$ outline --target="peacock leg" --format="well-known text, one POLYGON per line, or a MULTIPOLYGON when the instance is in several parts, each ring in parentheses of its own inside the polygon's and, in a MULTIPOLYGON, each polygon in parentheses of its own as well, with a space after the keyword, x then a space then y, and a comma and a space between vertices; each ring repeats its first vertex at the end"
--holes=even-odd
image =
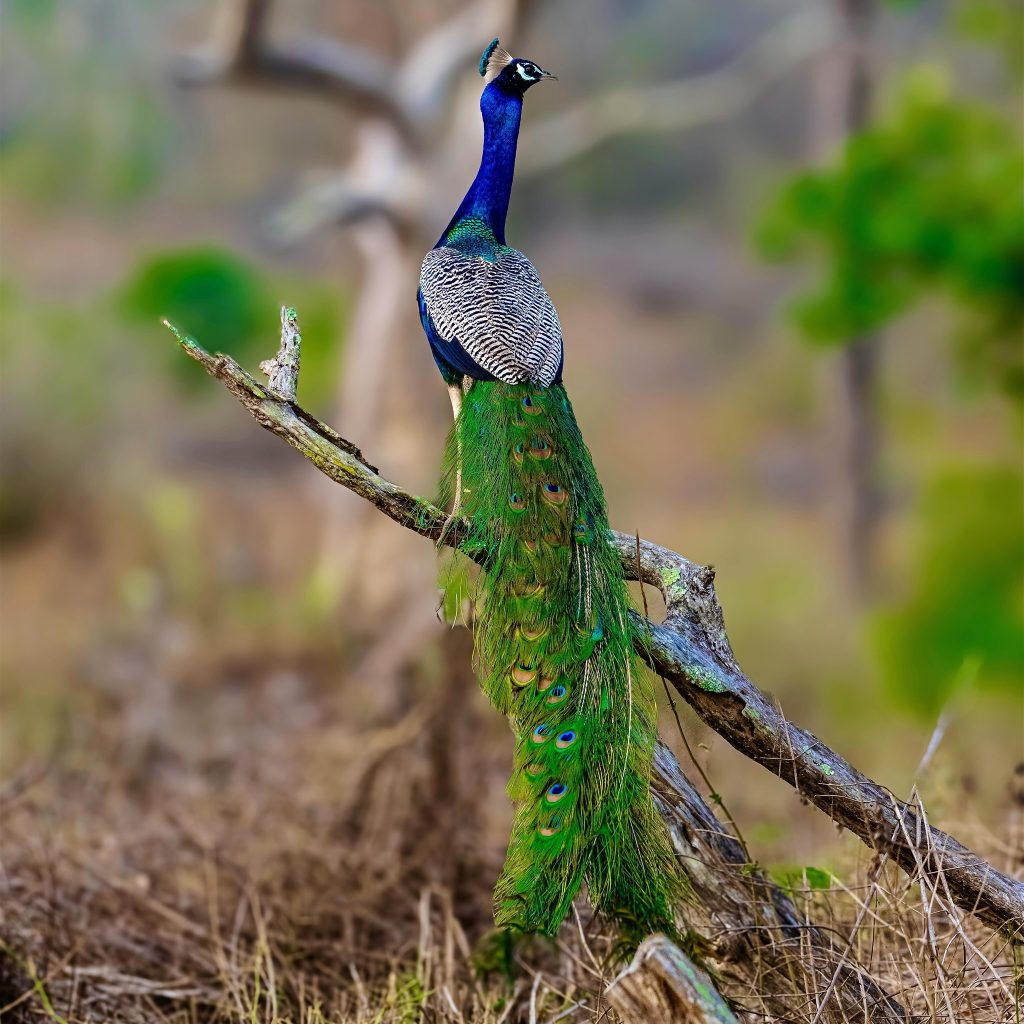
MULTIPOLYGON (((461 440, 456 434, 456 472, 455 493, 452 510, 447 517, 442 527, 439 539, 439 545, 452 524, 460 515, 462 496, 462 457, 461 440)), ((453 417, 456 421, 460 415, 464 393, 468 393, 472 382, 470 377, 464 377, 461 383, 448 385, 449 395, 453 411, 453 417)))

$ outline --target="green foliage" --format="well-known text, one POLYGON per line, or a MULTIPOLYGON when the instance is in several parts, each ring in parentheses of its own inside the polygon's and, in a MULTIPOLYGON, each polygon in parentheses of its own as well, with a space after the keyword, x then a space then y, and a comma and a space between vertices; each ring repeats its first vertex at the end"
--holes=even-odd
POLYGON ((130 322, 151 327, 153 339, 183 382, 198 388, 201 377, 166 344, 166 335, 159 323, 165 317, 198 339, 209 349, 230 354, 251 370, 275 352, 279 329, 279 299, 283 298, 301 310, 303 372, 300 376, 300 398, 314 409, 330 395, 339 329, 339 301, 330 289, 320 284, 271 281, 263 271, 230 252, 212 247, 197 247, 160 253, 143 262, 117 295, 117 306, 130 322))
POLYGON ((241 357, 258 355, 260 340, 266 353, 266 339, 259 336, 272 307, 267 300, 266 282, 259 271, 235 255, 222 250, 203 247, 161 253, 142 263, 124 289, 121 297, 123 310, 131 318, 154 322, 165 317, 178 324, 203 341, 204 346, 241 357))
POLYGON ((886 687, 895 701, 932 719, 964 679, 965 667, 977 666, 977 685, 1024 695, 1024 505, 1024 478, 1017 469, 973 466, 947 471, 938 477, 923 495, 919 512, 920 532, 914 557, 913 589, 903 602, 878 614, 873 631, 883 666, 886 687))
POLYGON ((422 1009, 428 994, 418 974, 410 970, 398 977, 393 990, 389 991, 386 1001, 373 1018, 373 1024, 415 1024, 423 1018, 422 1009))
POLYGON ((795 891, 803 890, 818 891, 827 891, 833 887, 833 875, 828 871, 814 866, 792 867, 787 866, 772 869, 770 873, 773 880, 782 887, 795 891))
POLYGON ((816 288, 796 301, 792 313, 806 337, 820 343, 842 343, 883 326, 932 291, 940 289, 969 314, 960 334, 961 366, 973 376, 991 379, 1015 396, 1024 397, 1024 369, 1020 339, 1024 326, 1024 209, 1020 185, 1024 177, 1024 151, 1015 132, 994 113, 948 97, 944 83, 932 72, 914 76, 891 116, 850 140, 836 166, 800 175, 786 186, 758 232, 761 249, 771 258, 813 257, 819 261, 821 280, 816 288))
POLYGON ((34 28, 39 27, 49 29, 60 5, 60 0, 8 0, 7 9, 7 14, 12 24, 34 28))

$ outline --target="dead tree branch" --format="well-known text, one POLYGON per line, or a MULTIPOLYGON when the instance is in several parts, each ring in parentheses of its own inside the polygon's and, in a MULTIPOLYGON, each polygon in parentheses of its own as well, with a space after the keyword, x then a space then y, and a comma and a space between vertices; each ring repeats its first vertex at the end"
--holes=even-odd
POLYGON ((228 81, 236 84, 269 86, 319 95, 389 119, 405 133, 412 134, 413 129, 396 93, 393 70, 389 64, 362 47, 334 40, 314 38, 299 41, 287 47, 269 44, 267 31, 272 5, 271 0, 227 0, 218 8, 207 44, 181 56, 175 69, 175 79, 181 85, 204 85, 216 81, 228 81))
MULTIPOLYGON (((356 112, 381 117, 410 149, 375 160, 369 176, 362 165, 331 175, 291 201, 275 220, 285 241, 293 241, 329 224, 348 224, 365 216, 384 215, 405 228, 429 229, 431 213, 423 204, 424 152, 456 84, 496 26, 513 38, 534 5, 528 0, 492 0, 467 7, 430 32, 396 63, 387 62, 353 43, 315 39, 284 47, 271 44, 267 37, 271 0, 229 0, 220 10, 206 45, 181 57, 175 75, 181 84, 200 85, 221 82, 296 90, 341 101, 356 112), (396 156, 402 173, 395 172, 396 156)), ((837 38, 836 22, 824 8, 791 15, 716 70, 636 89, 612 90, 581 103, 559 115, 526 126, 518 162, 519 175, 535 174, 565 163, 618 135, 668 132, 679 133, 735 116, 793 69, 827 49, 837 38)), ((442 149, 451 147, 450 133, 443 133, 442 149)))
POLYGON ((272 0, 225 0, 218 9, 207 44, 182 56, 175 70, 175 78, 181 85, 202 85, 220 81, 298 91, 344 103, 355 111, 385 118, 407 141, 420 143, 446 107, 447 98, 459 75, 477 55, 496 24, 516 28, 530 4, 525 0, 489 0, 469 6, 428 33, 400 62, 391 62, 356 44, 318 37, 302 39, 285 46, 268 41, 272 0))
POLYGON ((628 969, 620 974, 606 991, 609 1001, 627 1024, 737 1024, 736 1017, 718 994, 707 974, 694 966, 677 947, 662 936, 652 936, 641 945, 628 969))
POLYGON ((269 377, 269 390, 284 401, 295 402, 301 358, 301 335, 299 330, 296 310, 289 307, 281 307, 280 313, 281 327, 281 340, 277 357, 260 362, 260 370, 269 377))
MULTIPOLYGON (((665 600, 668 615, 659 626, 635 614, 639 650, 680 693, 708 725, 744 755, 758 762, 875 850, 887 855, 912 877, 923 875, 932 887, 941 879, 953 903, 993 927, 1024 938, 1024 884, 1002 873, 947 834, 929 825, 915 809, 863 774, 816 737, 788 721, 780 709, 743 674, 733 656, 714 586, 714 570, 648 541, 641 541, 638 575, 636 538, 613 531, 611 538, 619 552, 626 576, 658 587, 665 600)), ((279 399, 228 356, 212 354, 175 330, 184 351, 227 387, 258 422, 306 456, 321 472, 367 500, 400 525, 439 541, 446 521, 445 512, 424 498, 413 496, 381 475, 354 445, 294 403, 279 399)), ((466 535, 458 522, 444 533, 443 543, 457 548, 466 535)))

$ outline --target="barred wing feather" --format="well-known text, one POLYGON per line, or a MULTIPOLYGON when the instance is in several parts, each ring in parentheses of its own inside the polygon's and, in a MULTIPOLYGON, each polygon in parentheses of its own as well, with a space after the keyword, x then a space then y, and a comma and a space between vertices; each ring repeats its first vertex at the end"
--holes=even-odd
POLYGON ((441 246, 427 253, 421 268, 420 285, 424 302, 437 333, 447 343, 460 345, 477 364, 500 381, 512 384, 530 382, 546 388, 555 381, 562 363, 562 333, 555 308, 531 262, 517 249, 501 248, 494 262, 449 246, 441 246))

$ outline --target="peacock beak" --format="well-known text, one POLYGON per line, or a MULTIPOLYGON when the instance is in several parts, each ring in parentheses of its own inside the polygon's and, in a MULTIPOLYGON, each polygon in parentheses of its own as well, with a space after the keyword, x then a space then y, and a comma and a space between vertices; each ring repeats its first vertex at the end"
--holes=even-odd
POLYGON ((538 81, 548 80, 552 80, 557 81, 557 76, 541 68, 538 68, 541 72, 541 77, 538 81))

